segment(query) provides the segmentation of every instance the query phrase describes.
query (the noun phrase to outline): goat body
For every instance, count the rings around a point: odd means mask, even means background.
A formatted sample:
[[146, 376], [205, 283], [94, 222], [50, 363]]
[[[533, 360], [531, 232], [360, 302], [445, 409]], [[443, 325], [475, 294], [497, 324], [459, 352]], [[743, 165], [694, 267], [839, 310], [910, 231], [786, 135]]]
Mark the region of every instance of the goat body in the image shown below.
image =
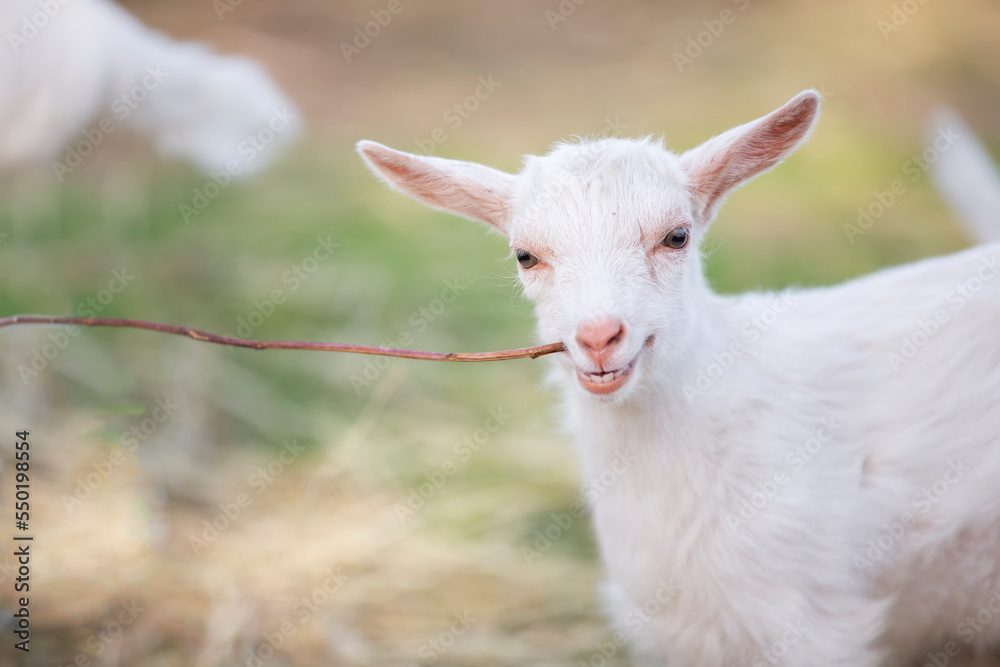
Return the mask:
[[[392, 186], [430, 205], [488, 223], [509, 238], [518, 258], [526, 296], [535, 301], [541, 339], [565, 341], [568, 351], [551, 362], [551, 378], [562, 388], [565, 423], [578, 446], [587, 480], [614, 469], [616, 480], [588, 498], [608, 581], [605, 592], [610, 618], [638, 653], [677, 667], [766, 665], [875, 667], [889, 660], [907, 661], [942, 646], [968, 655], [1000, 642], [1000, 492], [1000, 442], [1000, 243], [884, 271], [834, 287], [719, 297], [706, 284], [697, 247], [727, 192], [777, 163], [805, 139], [818, 113], [819, 95], [807, 90], [773, 113], [677, 156], [648, 141], [609, 139], [557, 147], [545, 157], [529, 157], [517, 176], [469, 163], [405, 154], [368, 141], [358, 145], [363, 158]], [[662, 582], [672, 582], [668, 599], [661, 599]]]

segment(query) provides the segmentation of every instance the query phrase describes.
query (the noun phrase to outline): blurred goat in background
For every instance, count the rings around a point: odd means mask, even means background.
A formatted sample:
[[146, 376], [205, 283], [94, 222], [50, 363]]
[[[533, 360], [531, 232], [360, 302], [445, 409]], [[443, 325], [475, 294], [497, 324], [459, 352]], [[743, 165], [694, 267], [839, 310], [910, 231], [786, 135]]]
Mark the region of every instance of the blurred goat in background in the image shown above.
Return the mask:
[[71, 163], [70, 153], [79, 144], [79, 155], [86, 155], [117, 127], [126, 127], [147, 136], [162, 155], [187, 161], [206, 171], [225, 169], [235, 176], [250, 175], [267, 165], [299, 133], [299, 112], [256, 62], [243, 57], [217, 55], [198, 43], [178, 42], [147, 27], [110, 0], [48, 0], [5, 0], [0, 16], [0, 30], [9, 43], [0, 53], [0, 169], [16, 169], [50, 162], [61, 181], [60, 162], [55, 162], [69, 146], [66, 162]]

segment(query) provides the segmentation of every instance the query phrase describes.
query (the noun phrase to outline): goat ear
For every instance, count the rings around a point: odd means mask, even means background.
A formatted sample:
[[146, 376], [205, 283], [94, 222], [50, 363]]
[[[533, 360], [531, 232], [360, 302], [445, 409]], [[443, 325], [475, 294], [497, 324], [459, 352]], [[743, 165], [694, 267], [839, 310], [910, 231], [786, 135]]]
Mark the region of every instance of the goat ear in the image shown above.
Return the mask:
[[712, 220], [718, 207], [730, 191], [757, 175], [775, 166], [794, 150], [808, 135], [818, 115], [820, 96], [815, 90], [807, 90], [799, 94], [782, 107], [768, 115], [749, 123], [732, 129], [683, 154], [680, 159], [690, 179], [689, 188], [693, 198], [696, 218], [706, 224]]
[[419, 156], [391, 149], [375, 142], [362, 141], [357, 144], [357, 150], [373, 172], [394, 189], [433, 207], [486, 223], [502, 233], [506, 234], [515, 176], [479, 164], [433, 157]]

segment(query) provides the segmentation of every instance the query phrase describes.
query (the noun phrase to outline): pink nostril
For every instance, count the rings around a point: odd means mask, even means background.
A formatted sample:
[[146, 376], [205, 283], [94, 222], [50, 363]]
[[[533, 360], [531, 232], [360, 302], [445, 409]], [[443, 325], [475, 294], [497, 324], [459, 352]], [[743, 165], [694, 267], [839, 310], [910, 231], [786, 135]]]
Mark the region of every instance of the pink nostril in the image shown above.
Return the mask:
[[576, 335], [576, 341], [587, 353], [599, 355], [606, 350], [614, 347], [624, 339], [625, 333], [625, 325], [620, 319], [612, 317], [603, 317], [585, 322], [579, 326]]

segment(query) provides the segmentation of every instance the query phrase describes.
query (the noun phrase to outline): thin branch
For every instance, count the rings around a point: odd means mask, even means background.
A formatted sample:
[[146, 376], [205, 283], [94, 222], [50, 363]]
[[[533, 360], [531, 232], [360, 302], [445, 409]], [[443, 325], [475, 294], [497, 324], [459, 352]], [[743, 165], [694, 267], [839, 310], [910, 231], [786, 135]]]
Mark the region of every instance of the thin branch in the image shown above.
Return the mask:
[[0, 328], [20, 324], [62, 324], [79, 326], [136, 328], [189, 337], [199, 341], [259, 350], [275, 349], [329, 351], [436, 361], [469, 362], [478, 362], [538, 357], [566, 350], [564, 343], [554, 343], [537, 347], [491, 352], [459, 353], [440, 353], [338, 343], [287, 341], [256, 341], [217, 335], [186, 327], [163, 324], [139, 320], [115, 318], [81, 318], [35, 315], [17, 315], [0, 319]]

